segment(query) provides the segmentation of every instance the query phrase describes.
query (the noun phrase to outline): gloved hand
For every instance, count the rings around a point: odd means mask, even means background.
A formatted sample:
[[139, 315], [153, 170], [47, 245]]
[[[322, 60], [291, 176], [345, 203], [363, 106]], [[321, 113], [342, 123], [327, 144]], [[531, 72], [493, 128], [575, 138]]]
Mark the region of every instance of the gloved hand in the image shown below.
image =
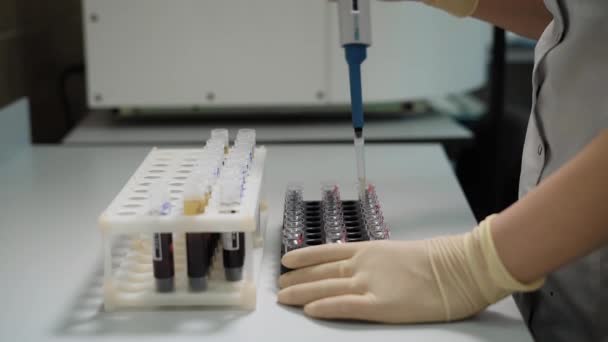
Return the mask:
[[479, 0], [422, 0], [425, 4], [441, 9], [455, 16], [460, 17], [466, 17], [470, 16], [474, 13], [477, 8]]
[[278, 294], [278, 301], [283, 304], [303, 306], [306, 314], [313, 317], [327, 319], [351, 319], [392, 323], [410, 323], [460, 320], [476, 314], [514, 291], [530, 291], [539, 288], [544, 280], [526, 285], [520, 283], [509, 274], [497, 254], [491, 234], [489, 217], [470, 233], [418, 241], [379, 241], [309, 247], [287, 253], [281, 261], [284, 265], [295, 270], [281, 276], [279, 282], [281, 289]]
[[[472, 15], [475, 11], [478, 5], [479, 0], [404, 0], [407, 1], [415, 1], [422, 2], [426, 4], [443, 10], [455, 16], [460, 17], [466, 17]], [[387, 1], [401, 1], [399, 0], [384, 0]]]

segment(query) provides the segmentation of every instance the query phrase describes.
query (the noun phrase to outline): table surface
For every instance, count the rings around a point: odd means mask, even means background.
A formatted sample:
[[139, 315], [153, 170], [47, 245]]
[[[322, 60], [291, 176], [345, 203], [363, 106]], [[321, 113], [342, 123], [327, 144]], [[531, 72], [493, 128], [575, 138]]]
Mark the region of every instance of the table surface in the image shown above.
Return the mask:
[[[3, 307], [0, 311], [0, 341], [130, 340], [146, 341], [171, 339], [177, 341], [310, 341], [314, 339], [332, 341], [368, 341], [378, 338], [384, 341], [532, 341], [512, 299], [505, 299], [472, 320], [448, 324], [412, 325], [385, 325], [364, 323], [319, 321], [308, 318], [298, 309], [276, 304], [276, 281], [279, 265], [279, 237], [284, 189], [289, 181], [303, 181], [307, 198], [316, 196], [321, 180], [340, 179], [344, 199], [355, 194], [352, 147], [344, 145], [269, 145], [265, 179], [265, 191], [270, 207], [269, 219], [258, 287], [258, 306], [255, 312], [241, 312], [225, 309], [105, 312], [101, 308], [101, 235], [96, 226], [96, 220], [148, 152], [148, 147], [38, 147], [27, 149], [0, 168], [1, 189], [0, 194], [0, 240], [4, 245], [0, 252], [3, 261], [0, 266]], [[405, 145], [380, 144], [368, 147], [368, 174], [375, 182], [395, 239], [413, 239], [469, 230], [476, 223], [443, 152], [438, 145], [413, 144]]]
[[[113, 120], [110, 113], [100, 112], [90, 114], [73, 130], [64, 139], [64, 144], [94, 144], [98, 145], [121, 144], [196, 144], [207, 138], [202, 132], [209, 132], [212, 128], [225, 127], [235, 132], [242, 127], [251, 127], [257, 130], [258, 141], [262, 143], [300, 143], [331, 142], [351, 142], [353, 137], [352, 127], [348, 118], [293, 117], [288, 119], [278, 117], [271, 119], [214, 119], [178, 121], [162, 120], [133, 121]], [[466, 142], [472, 139], [472, 132], [445, 115], [437, 114], [419, 114], [407, 116], [386, 116], [382, 118], [368, 118], [365, 129], [365, 136], [368, 141], [393, 142]]]

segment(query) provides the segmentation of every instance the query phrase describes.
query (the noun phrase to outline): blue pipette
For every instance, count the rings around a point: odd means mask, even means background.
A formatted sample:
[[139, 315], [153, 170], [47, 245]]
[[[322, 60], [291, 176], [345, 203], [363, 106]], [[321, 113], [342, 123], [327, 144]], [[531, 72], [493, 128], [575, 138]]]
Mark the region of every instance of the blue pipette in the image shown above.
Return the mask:
[[360, 188], [362, 194], [365, 190], [366, 182], [364, 152], [364, 143], [363, 132], [364, 120], [362, 90], [361, 73], [361, 65], [366, 58], [367, 54], [367, 47], [371, 45], [370, 0], [338, 0], [338, 10], [340, 30], [340, 41], [345, 50], [345, 55], [349, 70], [350, 91], [351, 99], [352, 121], [355, 135], [354, 139], [357, 164], [358, 179]]

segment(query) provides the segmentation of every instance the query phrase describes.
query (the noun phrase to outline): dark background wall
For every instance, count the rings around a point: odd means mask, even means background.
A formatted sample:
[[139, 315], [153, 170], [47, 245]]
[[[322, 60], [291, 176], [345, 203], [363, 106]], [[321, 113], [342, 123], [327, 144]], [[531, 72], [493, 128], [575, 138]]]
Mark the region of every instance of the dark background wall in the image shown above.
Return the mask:
[[[83, 50], [80, 0], [55, 0], [51, 1], [35, 0], [0, 0], [0, 107], [24, 95], [29, 97], [31, 109], [32, 137], [34, 143], [58, 143], [70, 126], [63, 101], [62, 76], [71, 66], [83, 64]], [[84, 79], [82, 74], [68, 76], [66, 83], [66, 92], [78, 95], [84, 93]], [[67, 97], [83, 99], [83, 95]]]
[[16, 4], [18, 0], [0, 0], [0, 107], [5, 105], [24, 95], [24, 80], [22, 58], [22, 45], [23, 41], [21, 31], [18, 25]]

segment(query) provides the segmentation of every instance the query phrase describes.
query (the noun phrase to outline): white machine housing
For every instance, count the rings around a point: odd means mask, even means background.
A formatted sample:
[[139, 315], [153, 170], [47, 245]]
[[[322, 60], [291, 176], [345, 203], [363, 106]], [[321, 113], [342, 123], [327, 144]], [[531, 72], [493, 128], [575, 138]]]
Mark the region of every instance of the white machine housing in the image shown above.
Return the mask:
[[[324, 0], [83, 0], [87, 74], [88, 101], [91, 108], [189, 108], [318, 107], [349, 104], [347, 67], [339, 40], [337, 4]], [[458, 19], [416, 3], [371, 1], [372, 29], [374, 33], [374, 44], [363, 67], [365, 103], [395, 102], [474, 89], [485, 82], [486, 60], [491, 31], [489, 26], [475, 21]]]

